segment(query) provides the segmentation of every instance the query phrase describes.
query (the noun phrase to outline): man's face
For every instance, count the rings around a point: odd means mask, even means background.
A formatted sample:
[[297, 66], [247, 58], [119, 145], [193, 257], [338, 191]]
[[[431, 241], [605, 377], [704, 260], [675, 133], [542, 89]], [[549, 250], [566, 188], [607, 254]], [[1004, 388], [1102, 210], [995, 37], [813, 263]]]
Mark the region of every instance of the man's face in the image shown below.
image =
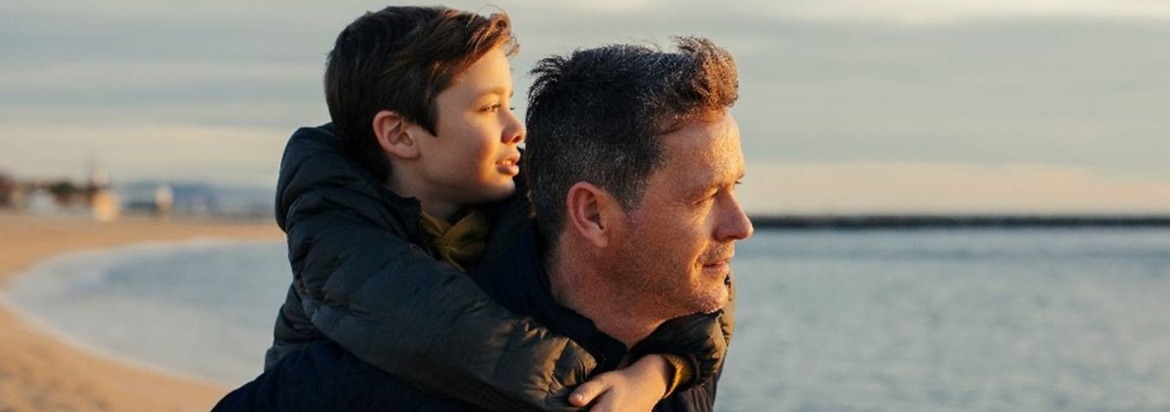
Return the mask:
[[664, 165], [649, 178], [641, 203], [636, 210], [627, 211], [626, 225], [619, 233], [616, 264], [630, 291], [645, 297], [646, 310], [662, 311], [661, 315], [667, 318], [700, 312], [707, 313], [720, 309], [727, 303], [729, 292], [724, 280], [729, 276], [735, 241], [749, 237], [754, 230], [735, 196], [735, 186], [744, 175], [744, 162], [737, 123], [730, 114], [721, 114], [711, 121], [696, 121], [673, 133], [662, 136]]
[[450, 86], [436, 96], [437, 115], [436, 134], [432, 135], [420, 127], [414, 126], [421, 155], [422, 176], [430, 198], [463, 205], [482, 203], [501, 199], [513, 193], [515, 188], [512, 178], [519, 172], [517, 162], [520, 156], [517, 145], [524, 141], [525, 133], [523, 125], [512, 112], [509, 105], [513, 90], [509, 61], [501, 48], [496, 48], [458, 75]]

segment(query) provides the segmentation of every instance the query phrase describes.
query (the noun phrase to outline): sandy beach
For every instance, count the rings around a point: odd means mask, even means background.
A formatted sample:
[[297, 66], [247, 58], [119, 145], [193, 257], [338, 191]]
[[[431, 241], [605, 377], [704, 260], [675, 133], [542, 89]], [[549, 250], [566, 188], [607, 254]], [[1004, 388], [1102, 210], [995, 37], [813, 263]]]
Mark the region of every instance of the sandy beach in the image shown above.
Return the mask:
[[[64, 342], [14, 314], [8, 307], [0, 307], [0, 411], [206, 411], [230, 389], [201, 381], [169, 375], [120, 362]], [[250, 240], [279, 240], [283, 235], [273, 222], [247, 223], [126, 218], [116, 223], [99, 223], [82, 216], [59, 216], [45, 217], [18, 215], [0, 212], [0, 287], [38, 261], [62, 253], [154, 241], [175, 241], [198, 237]]]

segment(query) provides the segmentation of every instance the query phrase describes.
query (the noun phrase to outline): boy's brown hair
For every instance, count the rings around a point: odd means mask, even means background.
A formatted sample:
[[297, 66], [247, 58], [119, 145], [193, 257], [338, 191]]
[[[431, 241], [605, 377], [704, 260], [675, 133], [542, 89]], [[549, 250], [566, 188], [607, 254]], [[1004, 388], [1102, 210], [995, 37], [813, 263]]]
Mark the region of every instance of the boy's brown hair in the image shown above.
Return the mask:
[[392, 6], [376, 12], [369, 12], [355, 20], [340, 33], [327, 59], [324, 83], [327, 104], [334, 125], [344, 137], [347, 149], [378, 179], [385, 179], [390, 174], [390, 164], [376, 140], [372, 127], [373, 118], [380, 110], [396, 111], [404, 120], [420, 125], [434, 135], [438, 114], [435, 103], [436, 96], [448, 87], [454, 78], [494, 48], [502, 46], [509, 57], [519, 49], [511, 30], [510, 18], [503, 12], [487, 16], [441, 7], [424, 7]]

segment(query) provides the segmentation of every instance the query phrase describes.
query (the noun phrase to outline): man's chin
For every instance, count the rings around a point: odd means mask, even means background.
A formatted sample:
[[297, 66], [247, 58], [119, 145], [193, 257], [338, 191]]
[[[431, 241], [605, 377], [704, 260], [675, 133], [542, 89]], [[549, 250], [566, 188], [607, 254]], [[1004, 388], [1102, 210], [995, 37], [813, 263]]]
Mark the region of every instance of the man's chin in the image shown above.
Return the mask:
[[730, 295], [730, 290], [728, 286], [721, 284], [719, 288], [713, 291], [703, 299], [697, 302], [698, 304], [697, 312], [708, 314], [713, 313], [724, 308], [728, 303]]

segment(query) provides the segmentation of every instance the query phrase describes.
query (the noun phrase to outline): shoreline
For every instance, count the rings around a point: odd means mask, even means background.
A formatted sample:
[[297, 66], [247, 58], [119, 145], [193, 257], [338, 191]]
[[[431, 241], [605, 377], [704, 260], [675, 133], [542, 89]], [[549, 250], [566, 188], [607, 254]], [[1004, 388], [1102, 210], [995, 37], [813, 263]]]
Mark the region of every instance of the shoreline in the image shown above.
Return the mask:
[[[216, 387], [224, 386], [212, 380], [175, 370], [111, 351], [93, 343], [88, 342], [64, 329], [53, 325], [51, 321], [25, 308], [14, 302], [6, 288], [0, 288], [0, 310], [15, 316], [29, 332], [45, 336], [80, 352], [148, 373], [160, 375], [167, 378], [193, 382], [201, 386]], [[0, 405], [4, 405], [4, 400], [0, 399]]]
[[[5, 298], [0, 304], [0, 341], [4, 342], [5, 351], [0, 351], [0, 410], [17, 412], [51, 410], [104, 411], [170, 411], [207, 410], [232, 388], [113, 353], [85, 343], [52, 326]], [[173, 243], [209, 238], [237, 241], [279, 241], [283, 235], [274, 223], [169, 219], [130, 218], [114, 223], [102, 223], [75, 216], [31, 216], [0, 212], [0, 289], [8, 289], [10, 279], [25, 273], [39, 263], [61, 255], [120, 247], [140, 243]]]
[[[110, 342], [108, 337], [96, 336], [63, 319], [55, 307], [71, 304], [62, 300], [60, 289], [72, 287], [89, 274], [99, 274], [104, 277], [111, 267], [159, 254], [170, 254], [185, 251], [279, 243], [271, 240], [244, 240], [222, 237], [196, 237], [191, 239], [166, 241], [144, 241], [121, 245], [68, 251], [39, 260], [26, 270], [9, 276], [7, 286], [0, 289], [0, 309], [8, 310], [32, 329], [55, 338], [85, 352], [157, 373], [177, 378], [193, 380], [210, 386], [237, 386], [241, 381], [219, 379], [202, 371], [156, 359], [145, 353], [149, 345], [130, 350], [119, 341]], [[138, 333], [151, 334], [149, 327], [138, 332], [123, 333], [118, 336], [134, 336]], [[183, 324], [179, 319], [172, 318], [165, 323], [178, 327]], [[77, 262], [86, 262], [84, 268]], [[126, 319], [123, 314], [117, 319]], [[68, 278], [60, 278], [67, 273]]]

